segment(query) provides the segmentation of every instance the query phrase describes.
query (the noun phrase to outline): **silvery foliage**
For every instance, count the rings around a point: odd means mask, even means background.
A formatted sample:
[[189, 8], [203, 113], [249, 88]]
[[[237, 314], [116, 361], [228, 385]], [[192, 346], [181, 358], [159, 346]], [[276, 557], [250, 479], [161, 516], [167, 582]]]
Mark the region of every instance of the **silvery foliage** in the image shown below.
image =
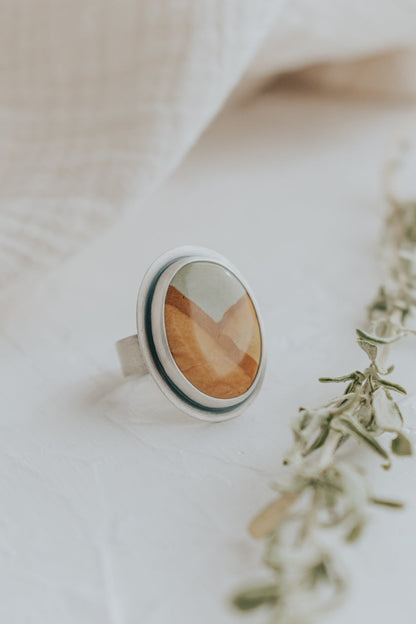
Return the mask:
[[252, 536], [266, 541], [264, 561], [269, 579], [266, 584], [254, 586], [236, 595], [233, 602], [238, 609], [246, 611], [262, 606], [269, 606], [271, 621], [276, 624], [305, 624], [338, 602], [346, 587], [345, 575], [341, 572], [333, 533], [328, 540], [328, 527], [349, 542], [358, 540], [367, 521], [368, 507], [372, 504], [398, 508], [402, 506], [400, 502], [374, 498], [369, 491], [364, 472], [357, 466], [339, 459], [337, 452], [347, 441], [365, 447], [378, 456], [384, 469], [390, 469], [393, 456], [407, 456], [412, 454], [412, 446], [403, 431], [403, 419], [396, 397], [407, 393], [401, 385], [390, 379], [393, 369], [384, 365], [391, 345], [416, 331], [406, 326], [416, 308], [416, 202], [400, 201], [387, 192], [391, 212], [386, 221], [382, 248], [386, 266], [384, 283], [368, 309], [368, 331], [356, 330], [357, 341], [368, 357], [368, 367], [339, 377], [319, 379], [323, 383], [345, 384], [344, 393], [317, 409], [300, 408], [292, 422], [294, 442], [284, 461], [289, 468], [289, 474], [285, 482], [274, 485], [279, 496], [254, 519], [249, 528]]

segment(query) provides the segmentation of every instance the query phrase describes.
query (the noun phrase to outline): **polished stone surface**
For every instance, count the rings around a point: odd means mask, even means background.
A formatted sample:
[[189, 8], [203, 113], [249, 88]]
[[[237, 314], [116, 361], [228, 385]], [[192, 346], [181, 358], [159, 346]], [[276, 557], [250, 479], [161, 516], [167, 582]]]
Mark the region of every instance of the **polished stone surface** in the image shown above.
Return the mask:
[[261, 355], [261, 335], [257, 316], [250, 298], [239, 280], [229, 271], [216, 263], [199, 261], [190, 263], [178, 271], [169, 286], [165, 301], [165, 328], [170, 350], [179, 369], [192, 385], [203, 393], [215, 398], [226, 399], [238, 397], [246, 392], [252, 384], [257, 374]]

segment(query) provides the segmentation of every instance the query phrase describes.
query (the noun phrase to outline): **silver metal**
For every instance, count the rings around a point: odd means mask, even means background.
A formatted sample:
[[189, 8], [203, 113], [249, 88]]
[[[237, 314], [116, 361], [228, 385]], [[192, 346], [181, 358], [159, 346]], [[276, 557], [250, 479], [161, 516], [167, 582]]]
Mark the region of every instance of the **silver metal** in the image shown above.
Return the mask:
[[[175, 249], [165, 254], [154, 262], [144, 277], [138, 294], [136, 319], [137, 323], [137, 334], [119, 341], [116, 345], [124, 375], [142, 375], [149, 372], [162, 391], [173, 404], [183, 411], [202, 420], [213, 421], [223, 421], [237, 416], [252, 402], [259, 392], [265, 373], [266, 358], [264, 348], [264, 336], [262, 319], [255, 299], [248, 285], [238, 270], [234, 267], [220, 254], [204, 248], [187, 246]], [[257, 314], [262, 340], [262, 353], [256, 377], [246, 394], [230, 399], [219, 399], [206, 395], [193, 386], [180, 371], [169, 348], [164, 321], [164, 303], [167, 290], [175, 274], [188, 263], [203, 261], [217, 264], [226, 269], [238, 279], [249, 296]]]
[[128, 376], [133, 375], [142, 376], [148, 373], [146, 365], [141, 352], [137, 334], [136, 334], [118, 341], [116, 344], [116, 348], [118, 353], [123, 375]]

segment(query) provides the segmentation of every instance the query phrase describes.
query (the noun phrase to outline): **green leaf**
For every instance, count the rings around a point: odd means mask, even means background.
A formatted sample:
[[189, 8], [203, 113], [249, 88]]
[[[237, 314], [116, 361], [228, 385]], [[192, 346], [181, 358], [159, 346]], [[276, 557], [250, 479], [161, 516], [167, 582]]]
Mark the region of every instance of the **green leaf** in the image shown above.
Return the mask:
[[382, 345], [391, 344], [399, 340], [403, 335], [402, 333], [396, 335], [391, 337], [380, 337], [369, 334], [360, 329], [356, 329], [356, 331], [358, 338], [365, 341], [375, 345]]
[[407, 392], [401, 385], [385, 380], [379, 378], [377, 381], [382, 385], [390, 390], [398, 392], [405, 395], [407, 394]]
[[329, 575], [326, 563], [324, 560], [322, 560], [310, 568], [307, 572], [305, 580], [307, 586], [313, 588], [319, 583], [327, 580]]
[[377, 358], [378, 348], [376, 345], [365, 340], [358, 340], [359, 345], [364, 351], [372, 362], [375, 362], [376, 358]]
[[350, 374], [345, 376], [332, 378], [328, 377], [323, 377], [319, 378], [319, 382], [322, 383], [341, 383], [349, 381], [353, 379], [355, 379], [355, 373]]
[[375, 365], [376, 370], [378, 374], [383, 376], [388, 375], [392, 373], [394, 369], [394, 365], [389, 366], [386, 370], [380, 369], [376, 363], [374, 363]]
[[379, 444], [375, 438], [368, 433], [364, 428], [350, 421], [345, 418], [341, 418], [337, 421], [341, 424], [351, 433], [359, 440], [365, 442], [369, 448], [370, 448], [390, 463], [389, 457], [387, 451]]
[[349, 439], [349, 435], [348, 434], [344, 434], [342, 435], [341, 435], [336, 446], [336, 451]]
[[325, 442], [329, 434], [330, 430], [329, 422], [321, 426], [321, 429], [314, 441], [302, 454], [305, 458], [307, 456], [322, 446]]
[[347, 375], [338, 377], [323, 377], [319, 378], [319, 382], [324, 383], [342, 383], [350, 381], [363, 381], [365, 377], [363, 373], [357, 370]]
[[361, 535], [364, 527], [364, 523], [362, 522], [358, 522], [358, 523], [354, 525], [350, 531], [347, 534], [345, 538], [347, 542], [353, 542], [357, 540]]
[[351, 393], [347, 394], [345, 393], [340, 399], [335, 402], [334, 401], [330, 407], [329, 405], [329, 413], [332, 417], [340, 414], [346, 411], [351, 409], [353, 406], [359, 402], [360, 398], [358, 393]]
[[384, 431], [398, 432], [402, 429], [403, 419], [400, 410], [396, 403], [386, 391], [381, 386], [373, 393], [372, 403], [375, 414], [376, 422], [377, 426]]
[[413, 453], [413, 451], [411, 443], [408, 439], [403, 433], [399, 433], [396, 438], [392, 439], [391, 448], [393, 453], [400, 456], [411, 456]]
[[391, 508], [395, 508], [399, 509], [404, 507], [403, 503], [399, 501], [397, 501], [382, 499], [372, 497], [369, 499], [371, 503], [378, 505], [385, 506]]
[[373, 301], [369, 307], [370, 310], [378, 310], [384, 312], [388, 309], [388, 300], [386, 292], [384, 287], [382, 286], [381, 286], [376, 297]]
[[276, 585], [269, 585], [265, 586], [255, 587], [238, 593], [233, 599], [233, 605], [240, 610], [245, 611], [249, 611], [257, 608], [263, 605], [267, 604], [271, 606], [277, 602], [278, 598], [277, 588]]
[[300, 407], [298, 412], [299, 424], [299, 429], [302, 430], [306, 428], [312, 419], [312, 415], [311, 412], [302, 407]]

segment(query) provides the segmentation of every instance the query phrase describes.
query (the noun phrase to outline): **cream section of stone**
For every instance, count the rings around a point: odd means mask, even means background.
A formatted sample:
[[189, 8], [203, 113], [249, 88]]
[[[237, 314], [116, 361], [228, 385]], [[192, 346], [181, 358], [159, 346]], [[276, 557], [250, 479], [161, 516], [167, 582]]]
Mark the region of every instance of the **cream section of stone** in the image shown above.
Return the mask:
[[214, 321], [219, 322], [228, 309], [242, 297], [246, 291], [238, 279], [227, 269], [215, 263], [209, 262], [195, 262], [187, 265], [178, 271], [170, 284], [176, 288], [205, 311]]

